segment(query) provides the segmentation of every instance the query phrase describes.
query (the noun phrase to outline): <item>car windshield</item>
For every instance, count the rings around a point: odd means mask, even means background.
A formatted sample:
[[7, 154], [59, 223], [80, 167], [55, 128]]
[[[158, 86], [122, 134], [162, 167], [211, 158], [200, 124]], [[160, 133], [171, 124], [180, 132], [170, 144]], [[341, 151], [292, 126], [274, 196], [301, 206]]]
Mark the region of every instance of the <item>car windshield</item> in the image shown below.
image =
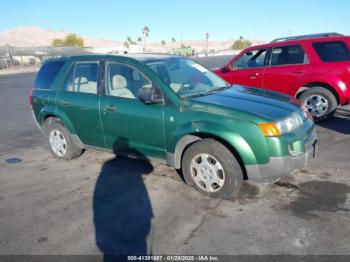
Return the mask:
[[230, 87], [230, 85], [222, 79], [206, 68], [190, 59], [179, 57], [171, 57], [169, 58], [151, 59], [144, 61], [152, 70], [158, 74], [165, 83], [169, 85], [172, 90], [181, 98], [185, 98], [211, 94]]

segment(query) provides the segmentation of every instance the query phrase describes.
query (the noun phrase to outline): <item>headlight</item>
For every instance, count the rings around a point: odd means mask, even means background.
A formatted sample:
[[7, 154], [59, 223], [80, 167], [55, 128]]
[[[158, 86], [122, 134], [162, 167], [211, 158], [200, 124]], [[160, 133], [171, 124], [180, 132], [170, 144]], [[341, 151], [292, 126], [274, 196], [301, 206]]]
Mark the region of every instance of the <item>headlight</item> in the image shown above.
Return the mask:
[[278, 136], [289, 133], [295, 130], [301, 126], [303, 125], [303, 120], [299, 113], [293, 113], [292, 115], [284, 119], [278, 121], [266, 123], [260, 123], [259, 126], [263, 134], [270, 137], [273, 136]]
[[280, 129], [282, 135], [283, 134], [288, 133], [293, 131], [303, 125], [303, 121], [299, 114], [292, 114], [291, 116], [279, 121], [275, 122], [276, 126]]

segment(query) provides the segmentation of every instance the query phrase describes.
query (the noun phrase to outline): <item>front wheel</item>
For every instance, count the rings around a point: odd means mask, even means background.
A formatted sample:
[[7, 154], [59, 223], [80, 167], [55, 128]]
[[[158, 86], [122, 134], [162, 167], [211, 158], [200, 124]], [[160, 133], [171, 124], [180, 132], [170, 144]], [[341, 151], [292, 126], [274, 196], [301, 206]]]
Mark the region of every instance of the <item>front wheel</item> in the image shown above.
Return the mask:
[[326, 89], [322, 87], [313, 87], [302, 93], [299, 99], [301, 103], [312, 115], [316, 121], [320, 121], [325, 119], [333, 115], [335, 111], [337, 106], [337, 102], [336, 98], [333, 93]]
[[201, 193], [211, 197], [226, 198], [230, 198], [238, 192], [241, 186], [243, 179], [243, 173], [240, 165], [235, 157], [225, 146], [213, 139], [203, 139], [191, 145], [185, 152], [182, 159], [182, 168], [185, 181], [188, 185], [193, 187]]

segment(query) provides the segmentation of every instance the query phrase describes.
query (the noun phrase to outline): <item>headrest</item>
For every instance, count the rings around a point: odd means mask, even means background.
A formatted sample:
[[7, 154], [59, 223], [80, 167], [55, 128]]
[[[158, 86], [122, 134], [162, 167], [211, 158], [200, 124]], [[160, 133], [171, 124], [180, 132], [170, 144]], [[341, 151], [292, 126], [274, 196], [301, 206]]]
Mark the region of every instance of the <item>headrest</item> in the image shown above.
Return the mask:
[[112, 88], [113, 90], [127, 88], [127, 82], [126, 78], [121, 75], [117, 74], [118, 75], [114, 75], [112, 79]]
[[88, 79], [85, 77], [79, 77], [75, 78], [75, 79], [74, 83], [77, 84], [84, 84], [88, 83]]

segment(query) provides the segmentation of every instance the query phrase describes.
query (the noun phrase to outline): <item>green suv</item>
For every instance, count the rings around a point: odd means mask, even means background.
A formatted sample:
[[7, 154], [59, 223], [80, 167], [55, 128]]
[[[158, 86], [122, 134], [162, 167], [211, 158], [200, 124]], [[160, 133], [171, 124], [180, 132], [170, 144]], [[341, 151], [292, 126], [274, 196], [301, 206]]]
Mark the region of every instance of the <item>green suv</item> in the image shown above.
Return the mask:
[[41, 68], [36, 78], [34, 88], [30, 96], [30, 101], [35, 120], [45, 136], [52, 152], [57, 158], [72, 159], [79, 157], [86, 148], [107, 149], [117, 154], [150, 159], [160, 159], [176, 169], [181, 169], [186, 183], [206, 195], [214, 197], [229, 198], [239, 190], [243, 179], [265, 182], [272, 182], [279, 178], [305, 166], [310, 158], [315, 156], [317, 139], [312, 117], [299, 106], [298, 102], [289, 96], [275, 92], [239, 86], [232, 86], [201, 65], [190, 59], [177, 56], [141, 54], [126, 56], [98, 55], [78, 56], [49, 60]]

